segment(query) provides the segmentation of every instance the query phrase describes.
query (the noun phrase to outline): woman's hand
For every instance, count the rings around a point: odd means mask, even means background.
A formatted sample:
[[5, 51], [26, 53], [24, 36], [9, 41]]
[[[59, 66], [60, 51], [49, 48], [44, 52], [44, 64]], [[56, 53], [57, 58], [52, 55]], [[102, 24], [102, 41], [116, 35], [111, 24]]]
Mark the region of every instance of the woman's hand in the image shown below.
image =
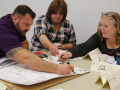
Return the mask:
[[54, 56], [55, 56], [60, 53], [59, 52], [58, 48], [54, 45], [52, 45], [49, 50], [50, 50], [50, 53]]
[[67, 59], [71, 57], [72, 57], [72, 53], [70, 52], [64, 52], [60, 54], [59, 57], [58, 61], [61, 61], [61, 59]]

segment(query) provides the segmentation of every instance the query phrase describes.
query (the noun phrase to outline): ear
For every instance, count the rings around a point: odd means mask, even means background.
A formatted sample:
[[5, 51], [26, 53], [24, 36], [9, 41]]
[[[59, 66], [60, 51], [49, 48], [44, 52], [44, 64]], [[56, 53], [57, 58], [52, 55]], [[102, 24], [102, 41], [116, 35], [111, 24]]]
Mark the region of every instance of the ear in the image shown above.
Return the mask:
[[12, 19], [13, 19], [14, 26], [18, 21], [19, 20], [17, 15], [16, 15], [15, 16], [14, 15]]

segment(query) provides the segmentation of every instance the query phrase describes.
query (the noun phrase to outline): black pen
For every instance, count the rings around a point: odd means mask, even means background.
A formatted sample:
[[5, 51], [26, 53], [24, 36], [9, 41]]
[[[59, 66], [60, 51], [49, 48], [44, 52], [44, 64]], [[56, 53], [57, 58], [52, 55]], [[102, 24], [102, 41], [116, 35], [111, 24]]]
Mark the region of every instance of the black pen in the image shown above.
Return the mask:
[[[67, 60], [67, 64], [71, 64], [68, 62]], [[71, 71], [74, 73], [74, 70]]]
[[61, 55], [61, 56], [58, 60], [59, 62], [59, 59], [62, 59], [62, 56], [65, 56], [63, 55]]
[[62, 60], [62, 56], [65, 56], [63, 55], [61, 55], [61, 58]]

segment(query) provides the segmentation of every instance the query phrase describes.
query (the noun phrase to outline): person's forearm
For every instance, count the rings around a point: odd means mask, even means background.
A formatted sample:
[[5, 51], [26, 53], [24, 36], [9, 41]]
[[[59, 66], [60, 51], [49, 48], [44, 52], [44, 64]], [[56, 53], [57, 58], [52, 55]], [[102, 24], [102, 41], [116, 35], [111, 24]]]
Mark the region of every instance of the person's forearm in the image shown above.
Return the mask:
[[73, 45], [69, 43], [67, 44], [63, 44], [64, 48], [65, 49], [69, 49], [73, 48]]
[[22, 47], [18, 47], [20, 48], [17, 48], [10, 50], [7, 54], [9, 57], [19, 62], [20, 63], [21, 63], [30, 68], [34, 70], [39, 71], [51, 72], [56, 73], [58, 68], [58, 65], [45, 61], [39, 57], [33, 54], [28, 52], [24, 49]]
[[41, 35], [39, 39], [43, 46], [49, 49], [50, 49], [50, 46], [53, 45], [49, 40], [46, 35]]
[[27, 39], [26, 40], [20, 43], [20, 44], [23, 48], [27, 48], [28, 50], [29, 46], [29, 43]]
[[43, 59], [33, 54], [30, 53], [26, 56], [28, 57], [23, 57], [24, 61], [23, 64], [28, 67], [34, 70], [39, 71], [52, 72], [54, 72], [55, 73], [57, 69], [57, 67], [58, 65], [51, 63], [48, 62], [43, 60]]
[[28, 49], [29, 48], [29, 44], [25, 44], [21, 45], [22, 47]]

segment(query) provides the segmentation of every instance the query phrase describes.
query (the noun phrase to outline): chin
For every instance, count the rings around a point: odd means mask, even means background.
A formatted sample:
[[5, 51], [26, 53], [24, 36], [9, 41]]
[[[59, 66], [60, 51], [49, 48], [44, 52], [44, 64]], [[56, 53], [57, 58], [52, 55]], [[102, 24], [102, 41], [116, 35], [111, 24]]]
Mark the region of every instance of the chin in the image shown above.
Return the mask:
[[107, 38], [107, 36], [102, 36], [103, 38]]
[[59, 23], [61, 22], [61, 20], [57, 20], [54, 22]]
[[22, 34], [23, 36], [27, 34]]
[[27, 33], [21, 33], [22, 37], [23, 36]]

